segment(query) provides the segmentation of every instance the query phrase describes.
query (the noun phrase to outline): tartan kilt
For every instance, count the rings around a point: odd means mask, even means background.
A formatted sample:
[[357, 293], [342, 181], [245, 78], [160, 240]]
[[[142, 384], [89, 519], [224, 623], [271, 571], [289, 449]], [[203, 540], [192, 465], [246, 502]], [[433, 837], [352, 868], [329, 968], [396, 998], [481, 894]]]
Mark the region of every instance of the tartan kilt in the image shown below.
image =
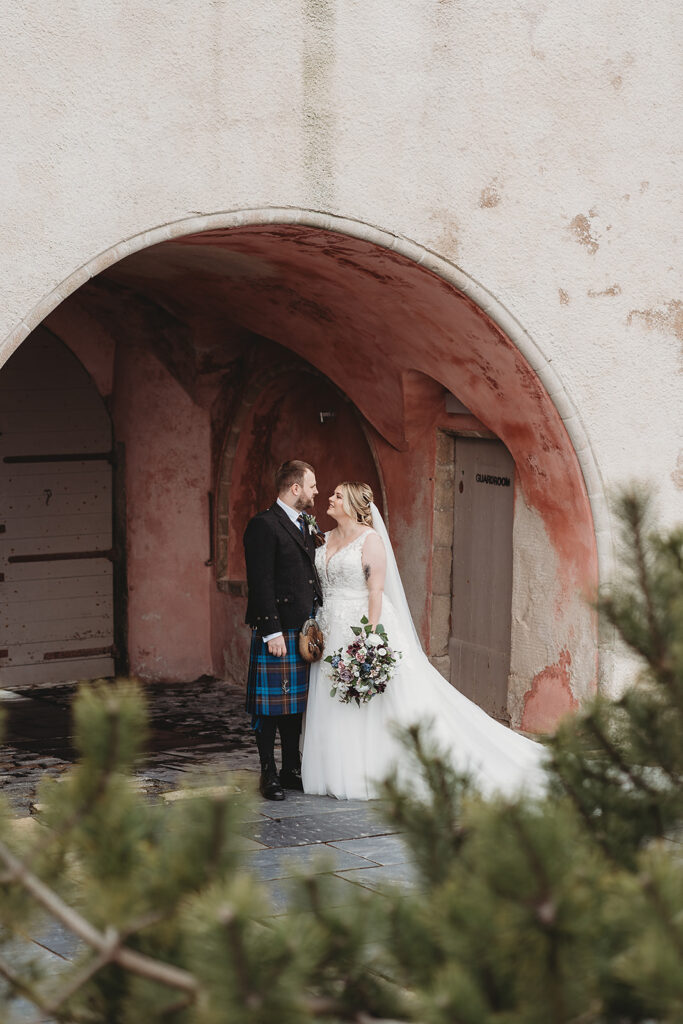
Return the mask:
[[300, 655], [298, 645], [299, 628], [282, 630], [288, 653], [283, 657], [276, 657], [270, 654], [259, 632], [253, 629], [252, 634], [246, 692], [246, 711], [256, 716], [267, 716], [296, 714], [306, 711], [310, 666]]

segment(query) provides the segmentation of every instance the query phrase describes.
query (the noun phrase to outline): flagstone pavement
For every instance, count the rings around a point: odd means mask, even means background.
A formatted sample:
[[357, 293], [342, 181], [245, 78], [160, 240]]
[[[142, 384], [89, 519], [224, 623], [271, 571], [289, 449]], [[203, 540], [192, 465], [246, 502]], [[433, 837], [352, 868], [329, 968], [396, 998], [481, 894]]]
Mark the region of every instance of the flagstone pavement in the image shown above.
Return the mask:
[[[258, 761], [248, 719], [242, 708], [243, 694], [241, 687], [204, 678], [193, 683], [159, 685], [146, 687], [151, 730], [148, 751], [136, 767], [137, 786], [152, 799], [180, 799], [184, 781], [200, 786], [203, 776], [213, 784], [254, 794], [238, 826], [247, 867], [263, 882], [272, 916], [288, 913], [291, 878], [303, 870], [327, 876], [326, 898], [341, 905], [360, 887], [380, 895], [387, 885], [398, 886], [407, 892], [415, 890], [416, 880], [401, 834], [384, 819], [380, 802], [344, 801], [288, 791], [285, 802], [266, 801], [257, 793]], [[76, 756], [71, 737], [70, 706], [76, 688], [71, 683], [58, 686], [27, 689], [18, 694], [0, 690], [0, 706], [5, 714], [5, 739], [0, 752], [0, 788], [16, 815], [16, 828], [28, 831], [40, 830], [37, 789], [43, 775], [57, 777], [73, 763]], [[48, 970], [58, 971], [77, 953], [78, 943], [60, 926], [52, 923], [26, 936]], [[29, 1008], [16, 1003], [15, 1020], [36, 1020]]]

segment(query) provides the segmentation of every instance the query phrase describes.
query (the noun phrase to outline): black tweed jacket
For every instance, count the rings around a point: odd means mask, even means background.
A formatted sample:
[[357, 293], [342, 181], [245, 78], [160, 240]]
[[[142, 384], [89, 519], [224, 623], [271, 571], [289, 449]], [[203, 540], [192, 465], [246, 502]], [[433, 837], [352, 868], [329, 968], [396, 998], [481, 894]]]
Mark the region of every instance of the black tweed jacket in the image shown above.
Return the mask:
[[322, 589], [315, 565], [315, 542], [307, 527], [303, 534], [276, 502], [266, 511], [255, 516], [249, 521], [244, 536], [248, 591], [248, 602], [245, 622], [263, 636], [292, 628], [299, 628], [311, 614], [315, 602], [322, 605]]

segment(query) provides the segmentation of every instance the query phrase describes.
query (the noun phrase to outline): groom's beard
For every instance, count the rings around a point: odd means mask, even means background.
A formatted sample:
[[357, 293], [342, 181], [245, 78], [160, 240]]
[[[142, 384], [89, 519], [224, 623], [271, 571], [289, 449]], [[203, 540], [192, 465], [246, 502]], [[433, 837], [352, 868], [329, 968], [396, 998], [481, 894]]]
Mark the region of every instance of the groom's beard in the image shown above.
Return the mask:
[[295, 509], [300, 512], [307, 512], [312, 513], [314, 510], [314, 498], [307, 498], [299, 497], [296, 501], [295, 505]]

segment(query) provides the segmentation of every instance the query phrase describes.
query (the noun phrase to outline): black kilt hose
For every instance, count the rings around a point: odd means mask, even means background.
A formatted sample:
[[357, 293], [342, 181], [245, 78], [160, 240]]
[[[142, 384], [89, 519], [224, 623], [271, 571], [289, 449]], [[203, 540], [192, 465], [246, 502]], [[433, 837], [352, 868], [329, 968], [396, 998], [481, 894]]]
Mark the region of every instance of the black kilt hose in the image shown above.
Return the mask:
[[[255, 722], [261, 716], [296, 715], [306, 710], [310, 666], [298, 653], [298, 635], [302, 625], [318, 604], [322, 604], [322, 592], [315, 565], [315, 542], [307, 527], [303, 532], [294, 524], [277, 502], [269, 510], [251, 518], [244, 535], [248, 590], [247, 624], [252, 627], [252, 634], [246, 692], [246, 710], [251, 713]], [[282, 631], [288, 653], [283, 657], [276, 657], [270, 654], [262, 638]]]

